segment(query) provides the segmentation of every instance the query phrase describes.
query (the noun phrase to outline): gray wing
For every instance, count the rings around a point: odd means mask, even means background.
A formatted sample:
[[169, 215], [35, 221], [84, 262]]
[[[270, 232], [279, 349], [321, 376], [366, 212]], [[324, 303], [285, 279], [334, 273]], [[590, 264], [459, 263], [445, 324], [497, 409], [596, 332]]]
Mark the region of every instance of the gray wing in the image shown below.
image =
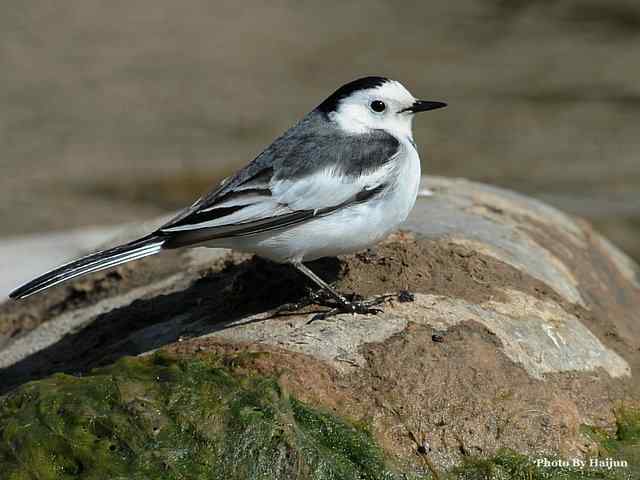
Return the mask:
[[374, 131], [367, 135], [349, 136], [344, 134], [318, 112], [313, 112], [279, 138], [253, 161], [216, 189], [206, 195], [159, 229], [158, 233], [168, 237], [166, 246], [170, 248], [220, 238], [249, 235], [291, 226], [318, 216], [325, 215], [356, 202], [362, 202], [381, 191], [393, 166], [392, 158], [399, 152], [400, 144], [394, 137], [382, 131]]

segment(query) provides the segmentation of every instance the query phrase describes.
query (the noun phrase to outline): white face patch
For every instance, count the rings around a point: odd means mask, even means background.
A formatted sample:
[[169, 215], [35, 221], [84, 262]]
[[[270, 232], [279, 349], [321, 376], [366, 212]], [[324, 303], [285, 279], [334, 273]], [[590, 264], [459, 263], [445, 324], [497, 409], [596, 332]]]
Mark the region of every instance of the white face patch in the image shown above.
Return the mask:
[[374, 129], [379, 129], [387, 131], [397, 137], [407, 137], [412, 140], [412, 125], [413, 113], [400, 111], [411, 106], [416, 100], [404, 86], [396, 81], [389, 81], [378, 87], [355, 92], [341, 100], [336, 111], [330, 114], [330, 118], [336, 122], [344, 130], [352, 134], [365, 133]]

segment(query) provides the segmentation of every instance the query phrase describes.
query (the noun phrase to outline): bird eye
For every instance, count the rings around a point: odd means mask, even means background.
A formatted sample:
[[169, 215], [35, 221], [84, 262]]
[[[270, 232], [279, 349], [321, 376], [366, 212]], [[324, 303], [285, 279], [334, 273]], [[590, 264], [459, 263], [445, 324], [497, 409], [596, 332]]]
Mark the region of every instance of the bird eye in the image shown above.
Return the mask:
[[379, 113], [383, 112], [386, 108], [386, 107], [385, 103], [379, 100], [375, 100], [371, 102], [370, 107], [373, 111]]

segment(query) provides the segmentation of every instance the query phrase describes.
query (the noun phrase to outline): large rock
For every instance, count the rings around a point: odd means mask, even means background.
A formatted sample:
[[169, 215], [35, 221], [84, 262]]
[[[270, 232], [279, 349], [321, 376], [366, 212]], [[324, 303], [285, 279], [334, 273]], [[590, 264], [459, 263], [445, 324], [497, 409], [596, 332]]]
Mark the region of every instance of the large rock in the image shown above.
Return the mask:
[[[405, 470], [420, 469], [424, 458], [437, 467], [449, 467], [469, 455], [489, 456], [506, 447], [525, 454], [583, 457], [598, 448], [590, 432], [614, 430], [620, 405], [637, 405], [640, 395], [640, 273], [636, 265], [586, 224], [543, 204], [511, 192], [463, 180], [429, 178], [403, 230], [372, 250], [345, 257], [314, 262], [315, 271], [344, 291], [356, 291], [364, 296], [411, 291], [414, 301], [388, 300], [381, 315], [344, 315], [307, 323], [320, 306], [283, 314], [273, 314], [279, 305], [300, 299], [307, 292], [302, 278], [291, 268], [224, 251], [199, 249], [166, 254], [81, 280], [19, 304], [2, 305], [0, 331], [6, 338], [0, 361], [3, 391], [55, 372], [82, 373], [125, 356], [143, 354], [159, 348], [185, 359], [213, 352], [238, 355], [244, 352], [261, 355], [249, 368], [255, 374], [273, 377], [295, 400], [366, 426], [388, 456]], [[416, 447], [428, 443], [429, 454], [416, 456]]]

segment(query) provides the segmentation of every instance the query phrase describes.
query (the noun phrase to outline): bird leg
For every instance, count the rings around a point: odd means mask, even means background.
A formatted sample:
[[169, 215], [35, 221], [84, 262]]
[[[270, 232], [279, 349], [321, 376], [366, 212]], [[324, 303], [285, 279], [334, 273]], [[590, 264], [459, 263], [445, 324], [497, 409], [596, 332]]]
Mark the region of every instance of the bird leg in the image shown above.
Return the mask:
[[300, 262], [292, 262], [295, 268], [316, 284], [334, 300], [334, 302], [328, 303], [316, 295], [314, 299], [320, 304], [332, 307], [330, 311], [315, 316], [312, 320], [324, 318], [340, 313], [349, 313], [376, 314], [383, 311], [379, 308], [374, 308], [374, 306], [384, 302], [387, 297], [382, 297], [365, 300], [350, 301], [344, 296], [338, 292], [319, 277], [307, 267]]

